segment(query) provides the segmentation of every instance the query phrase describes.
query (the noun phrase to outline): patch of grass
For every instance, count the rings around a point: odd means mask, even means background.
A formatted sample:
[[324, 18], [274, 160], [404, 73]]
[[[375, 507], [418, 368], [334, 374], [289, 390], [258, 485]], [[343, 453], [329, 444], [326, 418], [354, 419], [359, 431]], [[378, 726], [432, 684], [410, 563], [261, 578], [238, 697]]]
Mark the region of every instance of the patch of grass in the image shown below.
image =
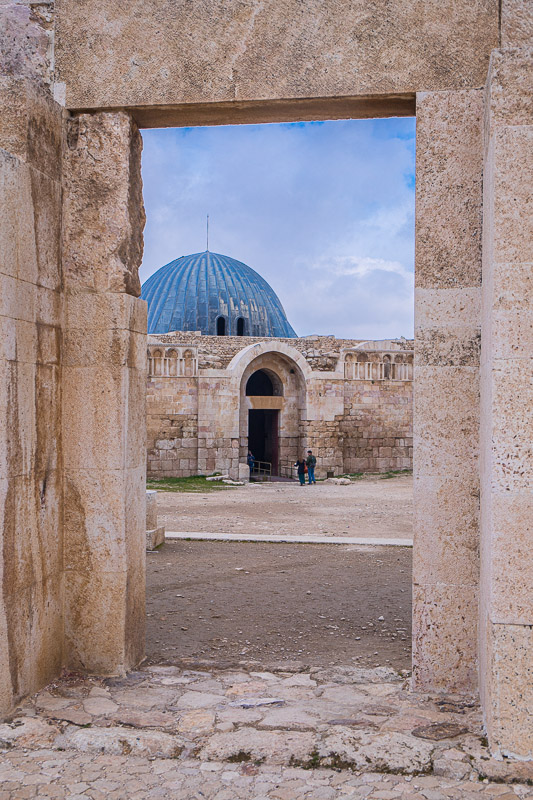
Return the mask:
[[335, 477], [339, 477], [348, 478], [352, 480], [358, 480], [363, 478], [364, 477], [364, 473], [358, 472], [354, 472], [356, 473], [345, 473]]
[[206, 476], [200, 475], [195, 476], [179, 478], [175, 477], [159, 478], [161, 479], [151, 478], [147, 479], [147, 489], [165, 492], [202, 493], [230, 490], [236, 487], [225, 484], [220, 481], [207, 481]]
[[289, 766], [297, 767], [301, 768], [305, 770], [311, 770], [320, 767], [321, 763], [321, 759], [318, 750], [314, 749], [310, 754], [309, 759], [305, 760], [295, 758], [292, 754], [289, 761]]

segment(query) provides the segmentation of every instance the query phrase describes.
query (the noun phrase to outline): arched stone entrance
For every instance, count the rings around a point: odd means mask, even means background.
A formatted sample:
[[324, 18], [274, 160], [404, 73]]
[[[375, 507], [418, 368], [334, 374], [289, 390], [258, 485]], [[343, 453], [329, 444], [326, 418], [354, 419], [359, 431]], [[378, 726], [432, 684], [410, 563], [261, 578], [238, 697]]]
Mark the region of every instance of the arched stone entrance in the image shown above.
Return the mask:
[[268, 349], [268, 342], [262, 346], [262, 352], [250, 361], [243, 370], [240, 382], [239, 403], [239, 433], [240, 461], [245, 460], [249, 447], [257, 460], [271, 463], [273, 476], [289, 477], [293, 474], [292, 466], [302, 446], [302, 421], [305, 417], [306, 401], [306, 381], [301, 368], [291, 354], [275, 349]]

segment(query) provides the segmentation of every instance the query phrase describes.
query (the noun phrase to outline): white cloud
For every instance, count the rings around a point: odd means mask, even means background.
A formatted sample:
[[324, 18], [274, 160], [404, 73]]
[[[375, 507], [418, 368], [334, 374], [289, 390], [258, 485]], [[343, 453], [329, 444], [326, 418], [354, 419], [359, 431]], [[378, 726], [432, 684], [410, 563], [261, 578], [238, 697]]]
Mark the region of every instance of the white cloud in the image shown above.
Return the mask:
[[142, 281], [162, 265], [179, 256], [205, 249], [205, 214], [210, 213], [210, 248], [244, 261], [264, 276], [278, 293], [293, 326], [299, 334], [326, 333], [361, 338], [413, 335], [414, 199], [414, 121], [403, 119], [186, 129], [144, 132], [143, 178], [147, 221]]

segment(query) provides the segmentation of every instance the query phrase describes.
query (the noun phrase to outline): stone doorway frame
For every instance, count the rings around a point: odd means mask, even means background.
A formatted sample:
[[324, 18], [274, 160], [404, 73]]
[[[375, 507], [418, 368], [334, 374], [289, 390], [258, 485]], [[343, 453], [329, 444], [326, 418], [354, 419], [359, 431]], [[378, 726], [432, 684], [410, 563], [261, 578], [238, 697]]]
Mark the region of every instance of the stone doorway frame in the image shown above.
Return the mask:
[[[531, 555], [525, 524], [531, 509], [530, 452], [522, 434], [531, 424], [530, 345], [522, 331], [529, 325], [530, 223], [516, 214], [527, 209], [531, 128], [528, 29], [516, 24], [525, 5], [505, 3], [500, 26], [500, 50], [493, 50], [485, 91], [480, 87], [486, 76], [486, 60], [415, 95], [414, 88], [427, 84], [421, 72], [389, 87], [410, 86], [410, 94], [345, 97], [351, 83], [333, 83], [332, 99], [236, 101], [143, 107], [122, 100], [102, 111], [102, 102], [61, 108], [27, 61], [27, 71], [6, 76], [2, 89], [7, 110], [0, 133], [3, 162], [10, 176], [6, 191], [17, 220], [7, 226], [10, 256], [1, 279], [6, 287], [3, 391], [10, 392], [10, 422], [0, 433], [6, 458], [4, 479], [3, 586], [0, 595], [0, 706], [5, 709], [55, 676], [63, 664], [107, 675], [129, 669], [142, 658], [144, 613], [144, 436], [146, 345], [145, 306], [138, 298], [143, 223], [139, 126], [218, 124], [417, 115], [415, 347], [415, 426], [414, 685], [428, 691], [481, 693], [492, 750], [533, 758], [532, 687], [529, 655], [533, 642], [533, 608], [530, 589]], [[40, 553], [28, 569], [20, 553]], [[228, 451], [238, 450], [238, 427]]]
[[[186, 106], [130, 109], [139, 128], [240, 124], [310, 120], [382, 118], [404, 116], [416, 117], [415, 333], [414, 418], [415, 537], [413, 559], [413, 683], [419, 689], [476, 694], [478, 686], [478, 655], [472, 644], [478, 640], [479, 564], [479, 464], [481, 284], [481, 234], [483, 159], [483, 89], [470, 89], [381, 97], [190, 104]], [[462, 221], [458, 228], [452, 227], [455, 219]]]
[[[66, 170], [74, 195], [66, 196], [66, 208], [74, 198], [73, 211], [79, 212], [84, 192], [93, 191], [95, 182], [110, 182], [106, 162], [129, 166], [113, 173], [114, 193], [108, 193], [109, 215], [115, 214], [116, 196], [128, 199], [129, 242], [139, 242], [144, 222], [141, 191], [139, 127], [243, 124], [321, 119], [354, 119], [417, 116], [415, 271], [415, 362], [414, 389], [415, 537], [413, 567], [413, 652], [414, 686], [427, 690], [474, 694], [477, 690], [477, 654], [472, 645], [478, 634], [479, 554], [479, 480], [478, 459], [481, 251], [483, 91], [475, 89], [389, 97], [208, 104], [81, 113], [70, 118]], [[90, 241], [91, 225], [80, 215], [72, 223], [77, 235], [66, 242], [67, 262], [72, 239], [85, 235]], [[246, 347], [228, 368], [236, 374], [249, 353]], [[90, 639], [91, 630], [72, 632], [72, 641]], [[104, 650], [107, 631], [101, 630], [95, 654]], [[131, 278], [134, 282], [141, 256], [138, 246]], [[95, 139], [100, 149], [97, 160], [89, 151]], [[453, 510], [441, 500], [448, 494], [453, 497]], [[452, 219], [461, 218], [460, 230], [449, 227]], [[455, 509], [460, 509], [461, 527], [456, 527]], [[237, 447], [240, 434], [238, 428], [231, 435]], [[122, 668], [137, 657], [120, 661]], [[254, 345], [253, 358], [263, 352]], [[130, 644], [126, 627], [124, 649]], [[138, 291], [125, 287], [125, 291], [134, 295]], [[436, 168], [441, 181], [434, 182]], [[129, 629], [137, 630], [140, 620]], [[113, 657], [107, 662], [112, 670]]]

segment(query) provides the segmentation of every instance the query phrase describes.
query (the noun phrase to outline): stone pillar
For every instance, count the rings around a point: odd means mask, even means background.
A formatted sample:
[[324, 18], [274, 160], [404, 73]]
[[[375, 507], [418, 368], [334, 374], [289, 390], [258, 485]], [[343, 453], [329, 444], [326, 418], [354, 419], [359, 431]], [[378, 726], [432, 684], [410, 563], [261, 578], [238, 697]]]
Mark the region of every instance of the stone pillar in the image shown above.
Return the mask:
[[65, 483], [65, 657], [67, 666], [101, 674], [119, 673], [137, 664], [144, 652], [145, 567], [145, 486], [146, 304], [138, 298], [140, 288], [137, 270], [141, 260], [144, 217], [140, 171], [141, 137], [127, 113], [97, 113], [78, 116], [69, 121], [64, 159], [64, 268], [66, 295], [63, 402], [63, 420]]
[[0, 714], [6, 712], [23, 696], [36, 691], [60, 671], [62, 660], [62, 508], [61, 365], [62, 322], [61, 225], [61, 163], [64, 110], [52, 100], [48, 87], [51, 75], [50, 34], [30, 5], [3, 0], [0, 4]]
[[[482, 518], [481, 623], [480, 649], [481, 663], [481, 688], [487, 731], [493, 752], [528, 759], [533, 758], [533, 384], [533, 206], [531, 191], [533, 183], [533, 49], [506, 49], [493, 52], [486, 93], [485, 134], [482, 361]], [[516, 28], [522, 37], [527, 20], [532, 34], [531, 6], [516, 1], [504, 4], [504, 21], [511, 25], [510, 8], [519, 11]], [[507, 41], [514, 31], [504, 26], [502, 40]]]
[[479, 374], [481, 263], [482, 155], [482, 89], [418, 94], [417, 103], [415, 336], [414, 407], [414, 486], [415, 520], [413, 575], [413, 686], [421, 690], [471, 693], [477, 690], [477, 634], [479, 567]]
[[[62, 488], [61, 393], [62, 291], [60, 244], [61, 232], [61, 160], [63, 112], [45, 89], [27, 78], [4, 76], [0, 78], [0, 500], [0, 712], [5, 711], [22, 696], [35, 691], [60, 671], [62, 654]], [[3, 32], [0, 24], [0, 45]]]

